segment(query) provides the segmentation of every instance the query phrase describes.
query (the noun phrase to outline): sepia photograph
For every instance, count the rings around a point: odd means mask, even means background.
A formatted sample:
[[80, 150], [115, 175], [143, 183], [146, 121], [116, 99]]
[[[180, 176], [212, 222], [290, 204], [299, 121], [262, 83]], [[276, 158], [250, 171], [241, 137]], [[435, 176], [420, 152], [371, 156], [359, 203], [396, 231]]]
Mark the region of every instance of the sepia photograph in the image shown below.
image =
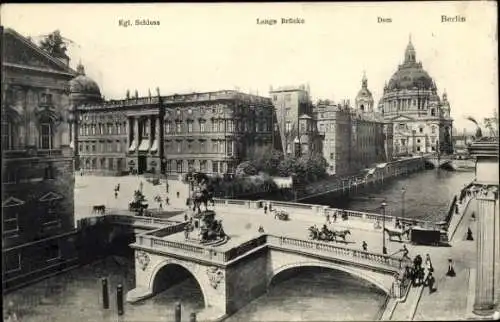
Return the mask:
[[500, 320], [500, 268], [498, 38], [497, 1], [351, 2], [36, 4], [2, 4], [0, 8], [1, 34], [2, 293], [3, 321], [42, 322], [158, 322], [393, 321]]

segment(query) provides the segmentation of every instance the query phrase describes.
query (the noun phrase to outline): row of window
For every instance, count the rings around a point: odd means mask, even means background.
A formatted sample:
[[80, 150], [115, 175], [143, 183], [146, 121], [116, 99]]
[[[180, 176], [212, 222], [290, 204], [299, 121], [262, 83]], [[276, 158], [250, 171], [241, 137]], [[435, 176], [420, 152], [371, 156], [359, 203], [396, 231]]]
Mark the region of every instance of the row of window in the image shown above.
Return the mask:
[[79, 136], [98, 135], [102, 135], [106, 134], [111, 135], [127, 134], [127, 123], [125, 122], [123, 123], [109, 123], [105, 124], [101, 123], [95, 124], [84, 124], [80, 125], [79, 130]]
[[[5, 252], [3, 257], [4, 261], [4, 269], [6, 273], [10, 273], [17, 272], [22, 270], [22, 255], [20, 250], [14, 250]], [[44, 246], [40, 254], [40, 260], [46, 263], [50, 263], [61, 259], [61, 250], [57, 242], [54, 242]]]
[[[409, 126], [405, 123], [401, 123], [397, 125], [400, 130], [411, 130], [411, 127]], [[436, 133], [437, 127], [438, 126], [432, 125], [431, 128], [431, 133], [434, 134]], [[418, 132], [421, 133], [425, 132], [424, 131], [424, 127], [420, 126], [418, 128]]]
[[[24, 148], [26, 139], [26, 132], [25, 128], [17, 125], [7, 120], [2, 120], [1, 127], [1, 142], [3, 150], [11, 150], [17, 148]], [[44, 121], [39, 124], [38, 129], [38, 148], [43, 149], [54, 149], [54, 125], [48, 121]]]
[[212, 119], [209, 123], [205, 120], [201, 119], [196, 122], [198, 126], [195, 129], [195, 121], [191, 120], [187, 120], [186, 122], [180, 120], [173, 122], [168, 121], [164, 123], [164, 131], [166, 134], [173, 133], [181, 133], [188, 132], [186, 133], [201, 132], [213, 132], [217, 133], [222, 132], [248, 132], [255, 128], [255, 132], [266, 132], [271, 131], [271, 122], [264, 120], [262, 122], [247, 120], [246, 122], [238, 120]]
[[[93, 158], [89, 158], [85, 159], [86, 158], [82, 159], [82, 166], [84, 169], [99, 169], [118, 170], [123, 170], [123, 166], [125, 163], [124, 159], [119, 158], [113, 159], [115, 158], [99, 158], [101, 159]], [[114, 160], [116, 160], [116, 164], [115, 162]], [[98, 168], [98, 164], [99, 164], [99, 168]]]
[[182, 141], [178, 140], [179, 141], [165, 141], [165, 151], [167, 154], [172, 152], [181, 153], [225, 153], [230, 156], [233, 154], [234, 146], [234, 140], [212, 140], [208, 142], [204, 140], [200, 140], [197, 142], [193, 140]]
[[93, 153], [120, 152], [125, 151], [125, 143], [118, 140], [116, 141], [103, 141], [99, 142], [95, 141], [89, 142], [81, 142], [79, 145], [79, 152], [82, 153], [85, 151], [85, 153]]
[[182, 173], [186, 172], [190, 169], [195, 169], [195, 171], [199, 171], [204, 173], [208, 172], [219, 173], [234, 173], [234, 167], [233, 163], [229, 162], [217, 161], [211, 161], [211, 169], [208, 168], [209, 162], [206, 160], [201, 160], [196, 164], [194, 160], [188, 160], [186, 168], [184, 160], [167, 160], [166, 165], [166, 169], [167, 173], [173, 173], [174, 171], [178, 173]]
[[55, 168], [50, 164], [41, 169], [25, 169], [21, 168], [11, 169], [5, 171], [2, 176], [2, 184], [12, 184], [32, 182], [47, 180], [55, 178]]
[[[14, 205], [12, 206], [6, 206], [2, 207], [3, 227], [3, 236], [7, 235], [9, 237], [14, 237], [18, 236], [19, 230], [19, 217], [23, 211], [24, 205]], [[42, 203], [41, 209], [37, 212], [37, 216], [39, 217], [41, 225], [41, 229], [44, 230], [51, 227], [58, 226], [60, 223], [60, 218], [57, 212], [58, 206], [58, 200], [50, 200]]]

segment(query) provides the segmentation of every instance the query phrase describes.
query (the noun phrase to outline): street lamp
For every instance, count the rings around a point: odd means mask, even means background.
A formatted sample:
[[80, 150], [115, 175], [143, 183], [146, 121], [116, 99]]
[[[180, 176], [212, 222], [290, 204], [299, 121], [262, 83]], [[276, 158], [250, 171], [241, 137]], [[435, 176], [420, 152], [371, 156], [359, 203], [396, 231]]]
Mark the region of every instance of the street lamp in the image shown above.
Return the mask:
[[387, 254], [387, 250], [385, 242], [385, 209], [387, 205], [385, 201], [381, 204], [382, 217], [383, 225], [382, 229], [383, 235], [382, 233], [383, 239], [383, 248], [382, 250], [383, 254]]
[[402, 187], [401, 193], [402, 195], [402, 204], [401, 219], [404, 220], [405, 212], [405, 195], [406, 191], [405, 187]]

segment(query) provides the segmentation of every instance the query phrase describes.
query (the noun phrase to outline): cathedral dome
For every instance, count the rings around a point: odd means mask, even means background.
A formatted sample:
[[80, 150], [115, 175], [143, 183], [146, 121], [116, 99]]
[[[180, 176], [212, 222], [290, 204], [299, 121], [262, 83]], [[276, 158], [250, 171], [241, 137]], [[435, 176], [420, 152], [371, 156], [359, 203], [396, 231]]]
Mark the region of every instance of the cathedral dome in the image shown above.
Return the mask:
[[388, 90], [417, 89], [421, 89], [430, 90], [435, 88], [433, 80], [426, 71], [422, 68], [422, 64], [420, 62], [416, 63], [416, 53], [410, 38], [410, 41], [406, 49], [404, 62], [393, 75], [390, 80], [387, 87]]
[[388, 90], [415, 89], [425, 89], [430, 90], [434, 87], [432, 78], [429, 75], [421, 66], [421, 64], [416, 64], [406, 67], [404, 63], [400, 68], [391, 78], [388, 84]]
[[101, 93], [99, 87], [95, 81], [85, 75], [84, 67], [80, 63], [77, 67], [78, 76], [70, 81], [70, 94], [79, 96], [82, 95], [89, 98], [96, 98], [101, 99]]

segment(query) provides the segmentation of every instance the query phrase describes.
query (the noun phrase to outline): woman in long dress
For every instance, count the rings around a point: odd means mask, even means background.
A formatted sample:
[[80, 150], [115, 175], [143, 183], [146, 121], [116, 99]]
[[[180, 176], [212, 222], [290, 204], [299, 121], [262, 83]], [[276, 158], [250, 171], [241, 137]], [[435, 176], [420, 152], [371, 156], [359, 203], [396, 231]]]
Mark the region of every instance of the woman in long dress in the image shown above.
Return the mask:
[[427, 271], [427, 273], [431, 273], [433, 272], [433, 268], [432, 263], [430, 257], [430, 255], [428, 254], [426, 254], [426, 258], [424, 266]]

